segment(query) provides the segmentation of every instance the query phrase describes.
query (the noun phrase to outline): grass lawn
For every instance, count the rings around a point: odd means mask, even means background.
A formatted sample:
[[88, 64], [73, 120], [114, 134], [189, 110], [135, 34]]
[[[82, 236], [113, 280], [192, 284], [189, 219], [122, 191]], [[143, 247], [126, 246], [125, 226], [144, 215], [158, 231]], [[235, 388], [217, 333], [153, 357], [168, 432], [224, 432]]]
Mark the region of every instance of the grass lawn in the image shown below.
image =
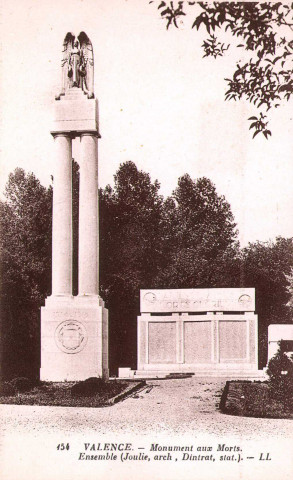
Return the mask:
[[115, 380], [109, 380], [103, 381], [96, 392], [86, 392], [76, 395], [72, 389], [76, 384], [76, 382], [40, 382], [28, 391], [22, 392], [17, 391], [14, 393], [8, 392], [5, 394], [3, 387], [0, 396], [0, 404], [31, 405], [63, 406], [78, 407], [103, 407], [111, 405], [115, 403], [143, 386], [144, 382], [134, 382]]
[[292, 396], [277, 398], [268, 383], [264, 382], [234, 381], [227, 381], [223, 392], [220, 404], [220, 410], [224, 413], [233, 415], [254, 417], [277, 418], [293, 418], [293, 401]]

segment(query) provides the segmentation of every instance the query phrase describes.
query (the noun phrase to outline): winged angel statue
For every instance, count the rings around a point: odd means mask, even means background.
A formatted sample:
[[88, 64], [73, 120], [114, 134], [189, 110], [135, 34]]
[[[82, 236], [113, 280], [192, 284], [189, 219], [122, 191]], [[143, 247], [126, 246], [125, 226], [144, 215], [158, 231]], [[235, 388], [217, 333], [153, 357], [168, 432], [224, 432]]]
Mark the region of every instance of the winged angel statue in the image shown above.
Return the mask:
[[56, 96], [57, 101], [69, 89], [74, 87], [81, 88], [88, 98], [94, 98], [94, 60], [92, 43], [86, 34], [82, 32], [76, 37], [70, 32], [66, 34], [63, 44], [63, 55], [61, 64], [62, 72], [62, 82], [61, 93]]

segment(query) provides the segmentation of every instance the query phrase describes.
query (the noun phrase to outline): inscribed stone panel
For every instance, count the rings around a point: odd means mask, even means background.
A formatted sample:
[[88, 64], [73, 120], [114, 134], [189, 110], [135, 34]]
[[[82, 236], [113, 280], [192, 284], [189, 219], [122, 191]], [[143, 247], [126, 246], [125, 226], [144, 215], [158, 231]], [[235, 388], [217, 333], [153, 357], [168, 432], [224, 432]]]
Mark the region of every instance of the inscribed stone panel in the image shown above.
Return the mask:
[[167, 289], [161, 290], [157, 289], [151, 290], [140, 290], [140, 311], [147, 313], [170, 312], [196, 312], [217, 311], [221, 312], [228, 311], [241, 311], [246, 312], [255, 310], [255, 288], [210, 288], [208, 289]]
[[205, 321], [201, 322], [197, 321], [195, 322], [184, 322], [184, 363], [190, 364], [197, 363], [210, 363], [212, 354], [211, 351], [211, 322]]
[[149, 363], [176, 363], [176, 322], [149, 322]]
[[220, 361], [224, 361], [243, 360], [246, 358], [247, 340], [247, 327], [245, 321], [229, 321], [221, 320], [219, 323], [219, 344]]

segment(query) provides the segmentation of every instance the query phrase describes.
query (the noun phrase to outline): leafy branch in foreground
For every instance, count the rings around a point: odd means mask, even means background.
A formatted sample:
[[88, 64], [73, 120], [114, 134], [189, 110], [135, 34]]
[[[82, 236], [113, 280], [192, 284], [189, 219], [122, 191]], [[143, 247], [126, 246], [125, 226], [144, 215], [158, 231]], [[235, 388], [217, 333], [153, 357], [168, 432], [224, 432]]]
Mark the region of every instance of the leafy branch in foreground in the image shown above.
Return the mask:
[[[238, 62], [232, 78], [226, 78], [228, 89], [225, 94], [225, 100], [238, 100], [244, 98], [259, 108], [269, 109], [279, 107], [282, 101], [289, 101], [293, 92], [293, 42], [292, 38], [293, 22], [293, 3], [271, 2], [224, 2], [166, 1], [155, 2], [151, 1], [148, 3], [158, 3], [157, 8], [160, 12], [161, 17], [166, 21], [166, 28], [173, 26], [178, 27], [178, 20], [191, 14], [186, 12], [185, 8], [194, 9], [196, 14], [190, 27], [198, 29], [204, 27], [211, 36], [203, 42], [204, 57], [211, 56], [215, 58], [223, 55], [230, 45], [225, 46], [214, 34], [217, 29], [229, 32], [240, 41], [236, 46], [250, 52], [251, 58], [246, 62]], [[261, 131], [266, 138], [272, 133], [266, 128], [268, 122], [264, 122], [263, 115], [254, 126], [253, 138]]]
[[216, 58], [219, 56], [223, 56], [224, 52], [229, 49], [230, 45], [225, 46], [224, 43], [217, 41], [217, 37], [211, 34], [209, 38], [203, 42], [203, 43], [202, 47], [205, 53], [202, 57], [210, 56], [214, 56], [212, 57]]
[[267, 129], [268, 121], [266, 121], [266, 115], [265, 115], [261, 112], [259, 117], [253, 116], [247, 120], [252, 121], [252, 122], [249, 128], [250, 129], [254, 128], [256, 130], [255, 131], [253, 135], [253, 139], [258, 133], [262, 132], [267, 139], [269, 134], [271, 137], [271, 131]]

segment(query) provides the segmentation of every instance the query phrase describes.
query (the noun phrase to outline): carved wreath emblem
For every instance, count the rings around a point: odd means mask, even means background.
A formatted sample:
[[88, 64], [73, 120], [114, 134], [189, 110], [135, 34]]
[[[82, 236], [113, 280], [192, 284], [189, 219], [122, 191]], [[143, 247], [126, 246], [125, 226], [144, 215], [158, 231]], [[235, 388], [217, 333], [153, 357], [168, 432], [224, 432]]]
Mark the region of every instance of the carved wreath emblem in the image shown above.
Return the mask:
[[87, 333], [85, 328], [83, 324], [75, 320], [67, 320], [58, 325], [55, 332], [55, 341], [59, 349], [65, 353], [74, 354], [80, 352], [85, 346], [87, 342]]
[[153, 292], [149, 292], [144, 295], [144, 300], [147, 301], [147, 302], [152, 304], [156, 302], [156, 296]]
[[241, 306], [246, 307], [250, 305], [251, 303], [251, 297], [249, 295], [245, 294], [244, 294], [239, 297], [238, 301]]

